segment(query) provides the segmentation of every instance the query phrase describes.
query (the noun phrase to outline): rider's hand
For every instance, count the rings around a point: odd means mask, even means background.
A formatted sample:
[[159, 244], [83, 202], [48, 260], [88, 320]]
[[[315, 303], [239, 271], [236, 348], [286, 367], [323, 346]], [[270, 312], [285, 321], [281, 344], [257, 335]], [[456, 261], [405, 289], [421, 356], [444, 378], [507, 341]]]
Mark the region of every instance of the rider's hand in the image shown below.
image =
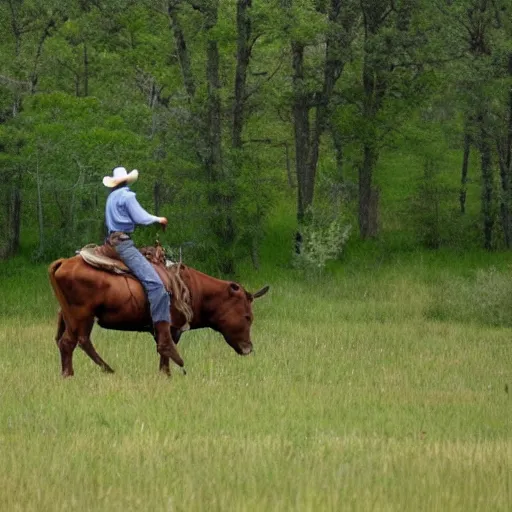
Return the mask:
[[166, 217], [160, 217], [159, 222], [165, 227], [166, 225], [167, 227], [168, 221]]

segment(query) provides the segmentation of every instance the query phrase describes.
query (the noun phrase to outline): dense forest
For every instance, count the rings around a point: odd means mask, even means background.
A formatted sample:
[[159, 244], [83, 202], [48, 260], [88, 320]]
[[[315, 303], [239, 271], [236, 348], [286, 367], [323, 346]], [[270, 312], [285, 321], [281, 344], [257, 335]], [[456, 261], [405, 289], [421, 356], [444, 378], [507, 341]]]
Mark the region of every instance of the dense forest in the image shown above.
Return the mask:
[[[0, 0], [0, 260], [27, 251], [35, 261], [68, 255], [87, 242], [101, 243], [104, 235], [103, 210], [107, 192], [101, 181], [117, 165], [141, 171], [134, 189], [145, 209], [170, 218], [164, 242], [171, 247], [187, 247], [188, 254], [213, 263], [221, 274], [233, 274], [242, 258], [258, 267], [269, 218], [283, 215], [284, 206], [293, 206], [294, 235], [280, 240], [293, 257], [320, 264], [338, 255], [348, 238], [378, 239], [395, 232], [400, 243], [431, 248], [453, 245], [466, 248], [509, 249], [512, 244], [512, 0], [67, 0]], [[155, 238], [156, 228], [140, 237]]]

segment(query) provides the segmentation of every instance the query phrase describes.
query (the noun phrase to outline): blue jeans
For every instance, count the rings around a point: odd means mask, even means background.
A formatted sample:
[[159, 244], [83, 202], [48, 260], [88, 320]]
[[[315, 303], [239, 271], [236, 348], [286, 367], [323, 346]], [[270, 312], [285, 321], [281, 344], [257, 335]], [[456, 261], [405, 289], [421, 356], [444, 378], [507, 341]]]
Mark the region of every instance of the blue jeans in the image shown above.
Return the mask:
[[122, 260], [130, 269], [139, 280], [146, 291], [149, 299], [151, 316], [154, 323], [161, 321], [170, 322], [170, 297], [161, 280], [157, 273], [148, 261], [135, 246], [132, 240], [126, 240], [119, 243], [115, 248]]

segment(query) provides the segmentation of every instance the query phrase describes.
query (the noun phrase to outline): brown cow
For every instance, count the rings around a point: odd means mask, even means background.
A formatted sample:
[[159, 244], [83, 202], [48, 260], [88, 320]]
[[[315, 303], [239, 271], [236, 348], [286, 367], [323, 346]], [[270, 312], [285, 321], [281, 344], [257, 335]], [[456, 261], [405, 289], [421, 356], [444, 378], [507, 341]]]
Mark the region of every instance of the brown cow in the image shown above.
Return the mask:
[[[66, 377], [74, 375], [72, 361], [73, 352], [78, 344], [94, 362], [108, 372], [113, 372], [112, 368], [98, 355], [89, 337], [95, 321], [103, 328], [128, 331], [151, 332], [155, 336], [144, 290], [138, 280], [128, 275], [116, 275], [91, 267], [79, 255], [68, 259], [60, 259], [52, 263], [49, 268], [50, 281], [61, 308], [56, 339], [61, 355], [62, 375]], [[209, 327], [221, 333], [227, 342], [238, 354], [248, 355], [253, 349], [250, 333], [250, 328], [253, 320], [252, 301], [268, 292], [268, 285], [255, 293], [249, 293], [239, 284], [214, 278], [182, 264], [180, 275], [190, 294], [190, 306], [192, 310], [191, 329]], [[175, 309], [175, 301], [171, 300], [171, 316], [173, 323], [171, 331], [174, 341], [178, 342], [185, 319], [183, 315]], [[169, 357], [160, 356], [160, 370], [169, 375]], [[183, 367], [183, 362], [177, 352], [176, 364]]]

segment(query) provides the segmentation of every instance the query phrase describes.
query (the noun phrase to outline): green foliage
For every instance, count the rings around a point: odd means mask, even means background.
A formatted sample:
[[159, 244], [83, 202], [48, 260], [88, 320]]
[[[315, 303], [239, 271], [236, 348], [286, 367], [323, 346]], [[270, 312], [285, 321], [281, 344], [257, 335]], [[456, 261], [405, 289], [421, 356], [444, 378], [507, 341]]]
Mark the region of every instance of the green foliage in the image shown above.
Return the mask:
[[[315, 109], [322, 101], [326, 39], [339, 25], [328, 19], [329, 1], [308, 0], [253, 2], [250, 12], [252, 33], [241, 154], [235, 156], [230, 145], [237, 43], [235, 2], [174, 2], [188, 55], [196, 94], [190, 97], [184, 84], [175, 31], [165, 6], [157, 1], [116, 0], [108, 2], [17, 2], [0, 4], [0, 176], [7, 185], [0, 193], [0, 218], [3, 239], [11, 228], [6, 220], [13, 194], [22, 197], [20, 233], [22, 244], [44, 259], [72, 251], [81, 243], [101, 239], [105, 193], [100, 180], [116, 164], [141, 170], [137, 191], [146, 209], [157, 208], [172, 221], [165, 237], [173, 247], [188, 243], [190, 254], [204, 262], [230, 257], [245, 261], [260, 250], [272, 212], [291, 205], [295, 176], [287, 182], [287, 171], [294, 168], [294, 142], [291, 40], [304, 44], [304, 100], [310, 104], [309, 130], [315, 129]], [[509, 0], [474, 8], [479, 2], [383, 2], [342, 2], [342, 29], [334, 32], [344, 41], [335, 57], [343, 66], [328, 108], [328, 123], [339, 131], [343, 154], [341, 165], [329, 140], [329, 127], [323, 132], [316, 178], [315, 202], [322, 194], [322, 179], [334, 179], [351, 197], [340, 226], [357, 221], [356, 202], [364, 143], [378, 154], [373, 180], [380, 190], [383, 240], [405, 238], [436, 247], [449, 244], [467, 247], [478, 243], [480, 226], [479, 127], [474, 121], [477, 107], [487, 112], [486, 130], [491, 136], [495, 163], [497, 141], [507, 140], [509, 82], [508, 60], [512, 46]], [[209, 39], [218, 43], [222, 134], [222, 183], [212, 184], [205, 170], [208, 156], [206, 45]], [[463, 130], [474, 136], [466, 217], [457, 215]], [[226, 248], [212, 229], [226, 214], [208, 199], [220, 193], [231, 195], [235, 236], [231, 247]], [[204, 7], [218, 6], [216, 25], [206, 31]], [[365, 31], [366, 14], [371, 15], [386, 14], [372, 32]], [[370, 68], [377, 87], [369, 93], [364, 87], [363, 71]], [[497, 210], [501, 197], [496, 163], [493, 170], [496, 189], [492, 207]], [[480, 34], [485, 51], [476, 52], [470, 34]], [[436, 171], [428, 176], [423, 173], [424, 160], [435, 162]], [[140, 239], [150, 241], [155, 233], [139, 233]], [[498, 225], [495, 246], [501, 244]]]
[[350, 226], [341, 224], [339, 220], [334, 220], [326, 225], [319, 224], [318, 220], [313, 220], [313, 223], [304, 227], [301, 232], [302, 238], [300, 253], [294, 255], [294, 262], [295, 266], [309, 272], [320, 272], [324, 270], [327, 262], [335, 259], [339, 257], [348, 239], [350, 231]]
[[[143, 162], [147, 157], [147, 143], [129, 128], [121, 117], [106, 116], [96, 98], [78, 98], [61, 93], [47, 94], [39, 94], [25, 101], [24, 112], [4, 131], [6, 138], [5, 149], [24, 167], [23, 180], [26, 193], [25, 200], [32, 202], [34, 217], [39, 219], [39, 242], [35, 257], [47, 259], [70, 253], [89, 242], [100, 242], [103, 231], [103, 212], [105, 195], [101, 183], [101, 178], [120, 162]], [[22, 134], [23, 140], [17, 145], [12, 142], [16, 134]]]
[[338, 258], [341, 254], [349, 238], [351, 227], [347, 222], [341, 209], [335, 212], [330, 211], [320, 208], [310, 208], [306, 213], [307, 220], [300, 230], [300, 252], [295, 252], [293, 262], [295, 267], [301, 269], [307, 273], [311, 273], [316, 274], [324, 271], [327, 263]]

